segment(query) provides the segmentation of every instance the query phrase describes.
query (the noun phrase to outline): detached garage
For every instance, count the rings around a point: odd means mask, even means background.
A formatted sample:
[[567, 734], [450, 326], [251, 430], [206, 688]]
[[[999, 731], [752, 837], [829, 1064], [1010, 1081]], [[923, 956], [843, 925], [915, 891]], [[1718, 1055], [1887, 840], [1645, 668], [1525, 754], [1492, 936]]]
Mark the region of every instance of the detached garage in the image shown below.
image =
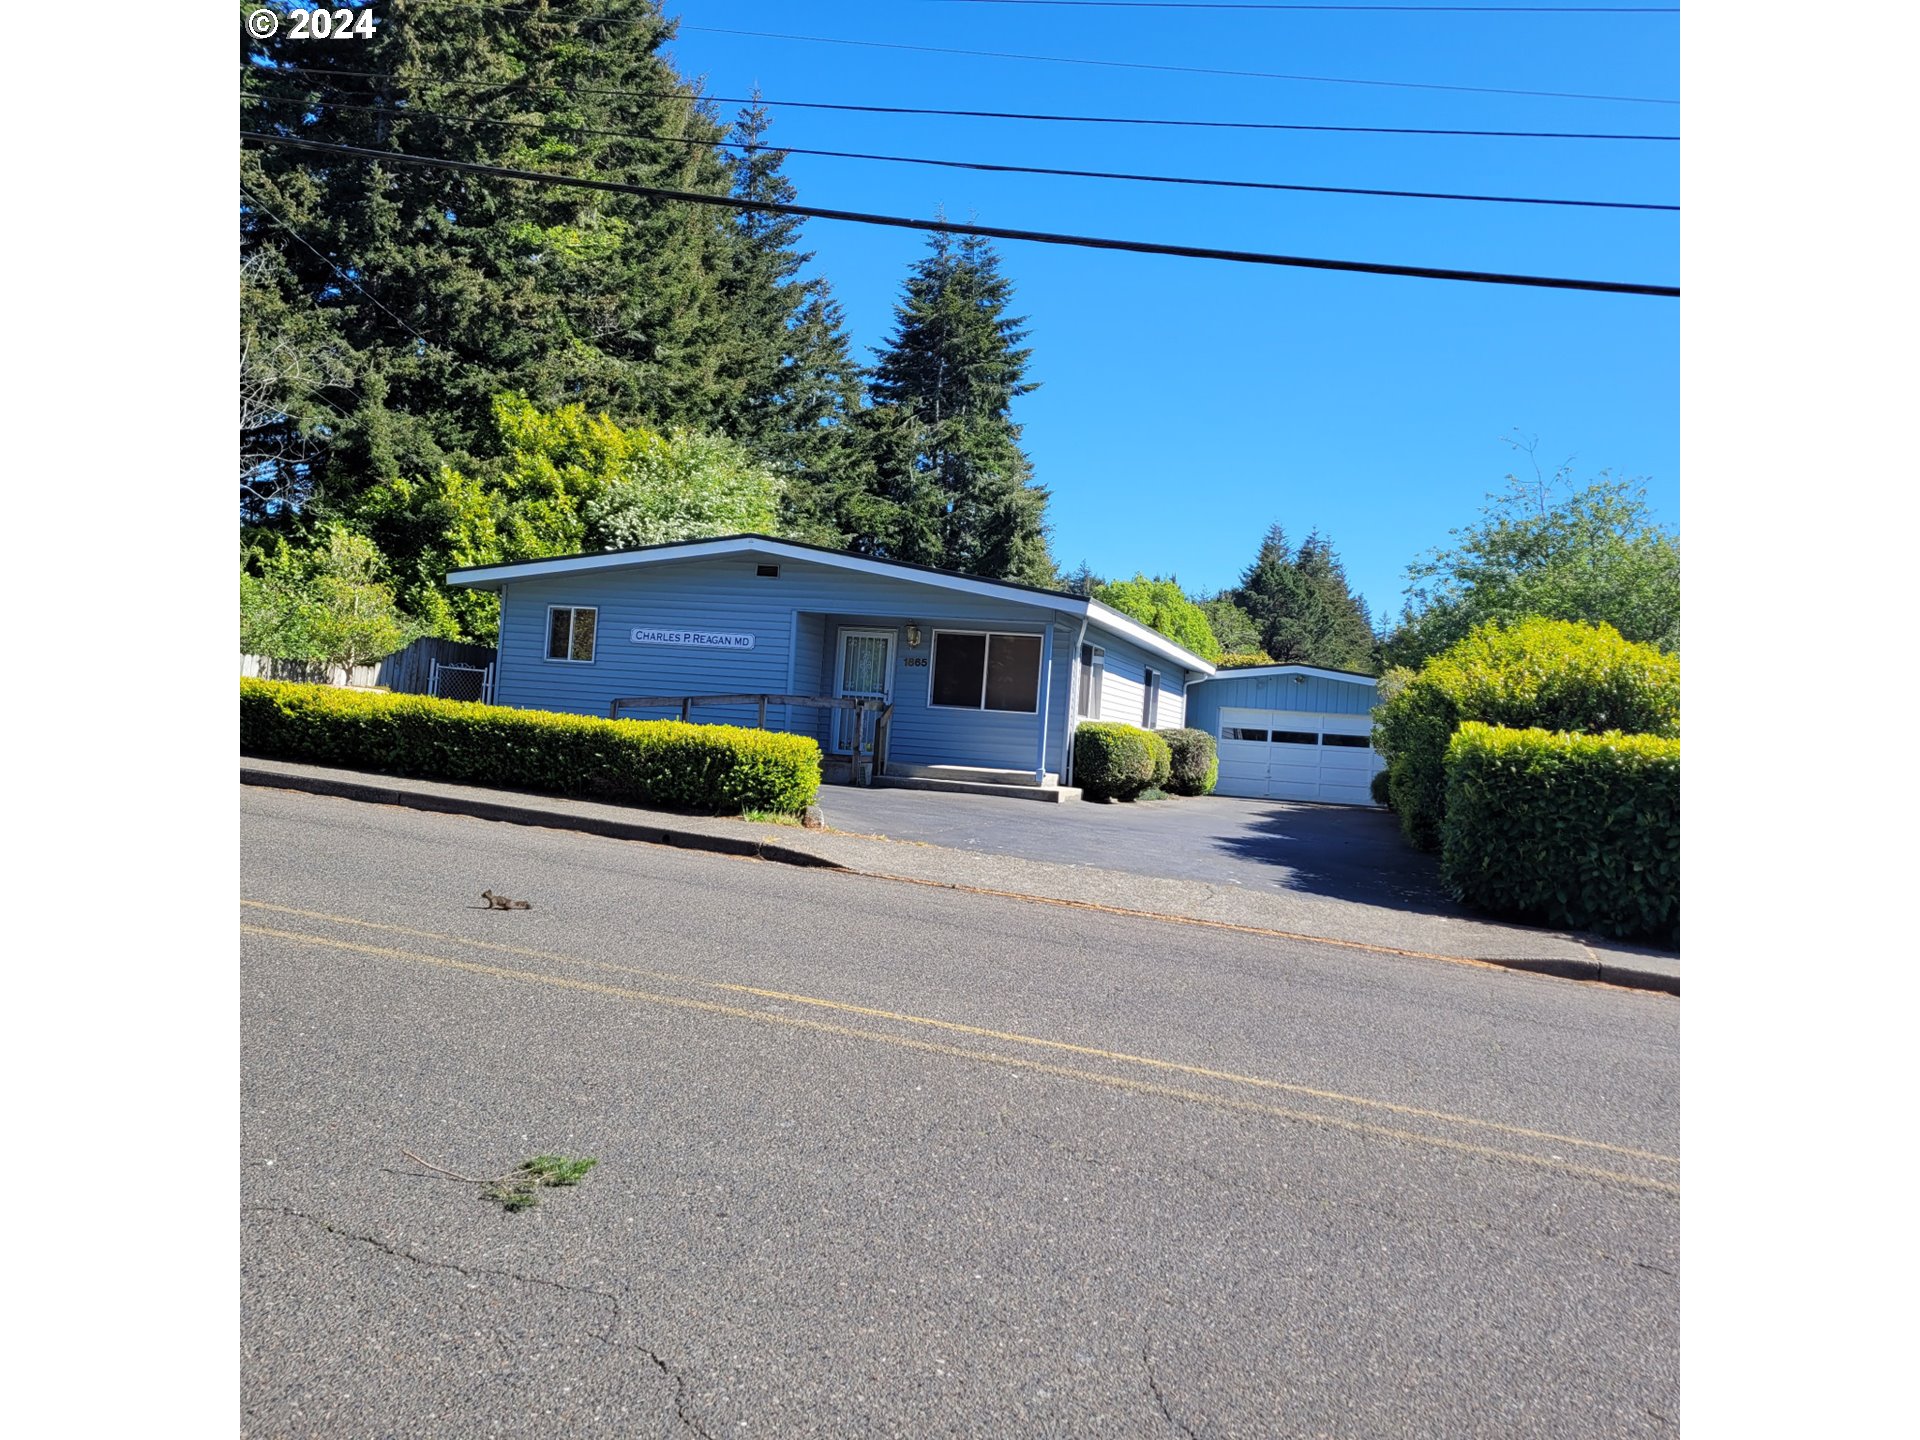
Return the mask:
[[1219, 776], [1215, 793], [1226, 796], [1371, 805], [1371, 777], [1386, 766], [1371, 746], [1371, 711], [1376, 702], [1376, 682], [1372, 677], [1302, 665], [1289, 664], [1226, 671], [1193, 684], [1188, 690], [1188, 725], [1212, 732], [1219, 745]]

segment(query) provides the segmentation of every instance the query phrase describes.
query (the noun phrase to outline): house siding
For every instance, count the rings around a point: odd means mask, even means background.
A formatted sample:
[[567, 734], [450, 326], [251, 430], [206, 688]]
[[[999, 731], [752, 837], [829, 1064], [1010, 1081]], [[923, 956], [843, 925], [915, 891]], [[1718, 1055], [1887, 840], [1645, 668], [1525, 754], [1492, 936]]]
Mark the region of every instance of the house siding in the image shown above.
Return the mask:
[[1186, 723], [1186, 681], [1190, 673], [1163, 657], [1154, 655], [1127, 639], [1090, 622], [1085, 643], [1104, 649], [1104, 674], [1099, 719], [1140, 726], [1144, 717], [1145, 673], [1149, 668], [1157, 672], [1156, 688], [1160, 695], [1155, 730], [1182, 728]]
[[[1080, 623], [1050, 612], [1042, 595], [1031, 605], [781, 556], [778, 577], [759, 577], [755, 566], [770, 557], [746, 553], [560, 576], [515, 579], [503, 595], [498, 685], [503, 704], [604, 716], [619, 695], [834, 691], [841, 628], [889, 629], [895, 633], [890, 757], [904, 764], [958, 764], [1033, 771], [1039, 758], [1041, 724], [1047, 725], [1046, 770], [1059, 772], [1072, 684], [1071, 648]], [[1039, 715], [938, 708], [928, 704], [932, 666], [907, 663], [930, 658], [935, 628], [1052, 635], [1052, 680]], [[595, 660], [586, 665], [544, 659], [548, 606], [592, 605], [599, 610]], [[633, 644], [629, 633], [639, 625], [750, 633], [752, 650], [716, 651]], [[770, 712], [767, 723], [830, 740], [825, 711], [795, 709], [789, 719]], [[755, 723], [754, 707], [702, 707], [693, 713], [702, 723]], [[908, 648], [907, 624], [920, 626], [921, 644]], [[677, 713], [663, 709], [639, 715], [640, 719]]]

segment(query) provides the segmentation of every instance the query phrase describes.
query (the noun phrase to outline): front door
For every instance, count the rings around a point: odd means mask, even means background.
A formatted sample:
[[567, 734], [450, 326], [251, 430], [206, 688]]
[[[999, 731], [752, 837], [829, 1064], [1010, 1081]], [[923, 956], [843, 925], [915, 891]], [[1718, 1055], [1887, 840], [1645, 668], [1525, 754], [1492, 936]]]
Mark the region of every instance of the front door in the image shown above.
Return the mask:
[[[887, 630], [842, 629], [840, 633], [836, 695], [842, 697], [862, 697], [884, 700], [890, 696], [895, 632]], [[852, 754], [856, 745], [851, 709], [837, 709], [834, 713], [834, 753]], [[872, 752], [873, 726], [867, 725], [865, 735], [859, 737], [863, 754]]]

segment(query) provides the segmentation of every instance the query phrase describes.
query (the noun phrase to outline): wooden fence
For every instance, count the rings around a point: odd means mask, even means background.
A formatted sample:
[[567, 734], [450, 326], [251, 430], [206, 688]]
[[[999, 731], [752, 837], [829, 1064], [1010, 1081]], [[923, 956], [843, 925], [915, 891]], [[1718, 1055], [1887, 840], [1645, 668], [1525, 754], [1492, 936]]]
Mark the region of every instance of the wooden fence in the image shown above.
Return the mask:
[[425, 637], [377, 662], [346, 668], [242, 654], [241, 676], [344, 686], [383, 687], [397, 693], [428, 694], [432, 664], [486, 666], [495, 662], [494, 647]]

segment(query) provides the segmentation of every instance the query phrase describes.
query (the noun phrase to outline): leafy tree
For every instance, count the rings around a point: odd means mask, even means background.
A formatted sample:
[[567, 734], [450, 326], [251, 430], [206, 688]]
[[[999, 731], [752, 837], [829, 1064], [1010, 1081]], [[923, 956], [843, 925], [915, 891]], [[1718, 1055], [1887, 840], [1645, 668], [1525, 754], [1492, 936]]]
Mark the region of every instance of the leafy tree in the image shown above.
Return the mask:
[[1223, 653], [1216, 663], [1217, 670], [1241, 669], [1273, 665], [1277, 663], [1272, 656], [1261, 650], [1231, 651]]
[[1351, 593], [1343, 569], [1329, 542], [1314, 532], [1294, 551], [1280, 525], [1273, 525], [1230, 599], [1258, 626], [1259, 649], [1271, 655], [1276, 663], [1308, 664], [1362, 673], [1373, 673], [1376, 642], [1363, 599]]
[[1220, 658], [1222, 649], [1203, 611], [1187, 597], [1173, 578], [1150, 578], [1138, 572], [1132, 580], [1102, 583], [1094, 593], [1101, 602], [1130, 616], [1212, 663]]
[[1226, 593], [1197, 601], [1224, 652], [1231, 654], [1259, 652], [1261, 644], [1260, 629], [1251, 616]]
[[879, 353], [862, 428], [872, 468], [871, 484], [883, 533], [857, 541], [872, 553], [1039, 585], [1054, 584], [1057, 574], [1047, 546], [1046, 489], [1036, 484], [1010, 412], [1012, 401], [1036, 388], [1025, 379], [1031, 350], [1022, 346], [1024, 321], [1007, 313], [1013, 292], [991, 247], [976, 236], [959, 240], [939, 232], [908, 278], [888, 346]]
[[586, 507], [590, 548], [627, 548], [723, 534], [778, 533], [781, 483], [740, 446], [728, 439], [677, 429], [664, 436], [642, 435], [619, 477]]
[[491, 428], [478, 459], [464, 466], [445, 465], [422, 479], [400, 477], [364, 493], [350, 513], [393, 559], [404, 580], [406, 604], [432, 634], [490, 641], [497, 623], [497, 598], [478, 592], [445, 588], [444, 575], [452, 569], [748, 531], [779, 532], [781, 482], [732, 441], [678, 428], [664, 434], [644, 425], [623, 425], [575, 404], [544, 411], [521, 395], [496, 397]]
[[1409, 592], [1400, 620], [1385, 642], [1386, 657], [1396, 665], [1414, 666], [1449, 648], [1486, 621], [1512, 621], [1530, 616], [1611, 626], [1629, 640], [1678, 651], [1680, 630], [1679, 546], [1676, 537], [1652, 518], [1642, 485], [1603, 475], [1579, 490], [1571, 490], [1564, 465], [1550, 478], [1524, 481], [1509, 474], [1507, 491], [1490, 499], [1480, 524], [1453, 531], [1454, 544], [1436, 549], [1408, 567]]
[[368, 538], [337, 524], [328, 527], [320, 544], [304, 550], [281, 547], [252, 557], [256, 570], [241, 573], [241, 651], [350, 669], [400, 650], [412, 637], [412, 630], [400, 614], [378, 550]]
[[280, 508], [299, 505], [305, 499], [311, 460], [323, 451], [354, 399], [350, 383], [354, 361], [319, 311], [290, 305], [278, 274], [282, 264], [277, 249], [265, 246], [245, 258], [240, 266], [239, 425], [240, 504], [243, 523], [263, 521]]

